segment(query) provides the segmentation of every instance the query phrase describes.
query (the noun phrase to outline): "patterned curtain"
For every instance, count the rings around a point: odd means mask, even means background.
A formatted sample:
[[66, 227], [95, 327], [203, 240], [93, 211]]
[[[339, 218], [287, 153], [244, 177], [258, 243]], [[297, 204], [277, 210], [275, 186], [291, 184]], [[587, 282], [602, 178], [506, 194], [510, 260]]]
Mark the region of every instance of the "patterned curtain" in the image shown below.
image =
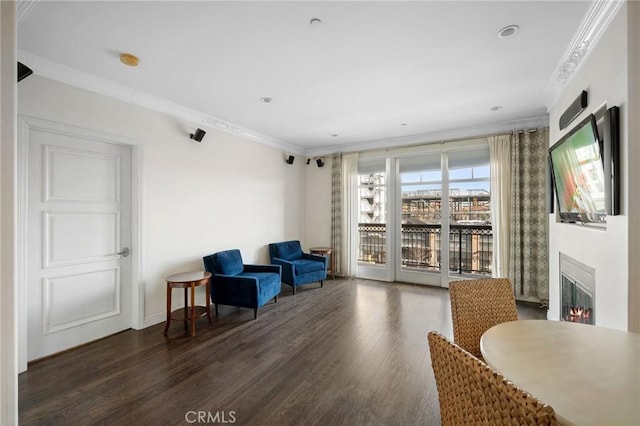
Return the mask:
[[342, 199], [342, 153], [336, 153], [332, 155], [332, 166], [331, 183], [332, 187], [331, 194], [331, 247], [333, 248], [334, 274], [338, 276], [343, 276], [342, 258], [343, 242], [342, 228], [343, 230]]
[[509, 277], [512, 281], [517, 296], [528, 297], [536, 297], [542, 301], [548, 301], [549, 295], [548, 264], [548, 218], [546, 202], [547, 180], [547, 159], [549, 143], [548, 129], [539, 129], [534, 131], [514, 132], [511, 149], [511, 207], [510, 270]]

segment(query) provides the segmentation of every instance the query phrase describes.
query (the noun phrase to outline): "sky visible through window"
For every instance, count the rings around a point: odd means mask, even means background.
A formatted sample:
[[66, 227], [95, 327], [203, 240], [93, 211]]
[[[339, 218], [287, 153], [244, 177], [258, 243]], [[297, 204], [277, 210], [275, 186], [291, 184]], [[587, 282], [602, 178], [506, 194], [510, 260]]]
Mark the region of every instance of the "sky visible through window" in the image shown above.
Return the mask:
[[[483, 191], [490, 192], [489, 175], [490, 177], [489, 166], [490, 165], [449, 169], [450, 191]], [[440, 169], [428, 171], [401, 174], [401, 182], [408, 185], [402, 187], [402, 191], [422, 191], [439, 190], [441, 187], [442, 174]]]

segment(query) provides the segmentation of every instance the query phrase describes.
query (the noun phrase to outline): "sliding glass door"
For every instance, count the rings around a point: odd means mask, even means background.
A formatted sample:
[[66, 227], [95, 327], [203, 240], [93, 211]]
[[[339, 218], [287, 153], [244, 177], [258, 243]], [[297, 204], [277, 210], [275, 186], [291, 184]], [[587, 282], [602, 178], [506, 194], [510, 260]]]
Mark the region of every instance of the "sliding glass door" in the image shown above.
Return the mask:
[[446, 253], [443, 259], [441, 247], [447, 247], [447, 235], [442, 235], [443, 224], [446, 229], [447, 205], [442, 199], [447, 190], [446, 181], [443, 177], [443, 169], [446, 174], [446, 167], [443, 168], [443, 156], [440, 152], [426, 155], [398, 158], [397, 190], [398, 196], [395, 203], [395, 208], [398, 213], [395, 226], [396, 257], [400, 260], [395, 264], [395, 280], [400, 281], [437, 285], [441, 284], [442, 261], [447, 262]]
[[492, 257], [492, 231], [490, 207], [489, 157], [488, 150], [470, 150], [449, 153], [448, 158], [449, 180], [449, 233], [450, 237], [449, 264], [449, 275], [453, 277], [464, 275], [491, 275]]
[[389, 254], [389, 237], [391, 230], [387, 227], [389, 216], [388, 201], [389, 197], [388, 172], [390, 161], [384, 158], [373, 159], [359, 161], [358, 170], [358, 190], [359, 210], [358, 229], [359, 243], [357, 276], [364, 278], [390, 281], [394, 280], [390, 273], [390, 265], [392, 265], [392, 258]]
[[383, 158], [366, 158], [359, 160], [359, 215], [358, 232], [359, 238], [358, 277], [390, 281], [399, 281], [448, 287], [449, 281], [466, 276], [491, 276], [492, 238], [490, 211], [489, 164], [488, 147], [478, 145], [462, 150], [437, 151], [415, 155], [400, 155]]

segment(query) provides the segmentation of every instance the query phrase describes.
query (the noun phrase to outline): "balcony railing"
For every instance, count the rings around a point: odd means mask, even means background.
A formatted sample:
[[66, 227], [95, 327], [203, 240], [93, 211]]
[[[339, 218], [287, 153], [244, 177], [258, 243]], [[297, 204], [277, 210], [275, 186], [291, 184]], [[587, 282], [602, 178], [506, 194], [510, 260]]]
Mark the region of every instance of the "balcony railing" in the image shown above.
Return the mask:
[[[492, 268], [492, 225], [465, 225], [455, 224], [450, 226], [449, 235], [449, 270], [453, 273], [490, 275]], [[401, 262], [403, 268], [439, 272], [441, 268], [441, 224], [403, 224], [401, 232], [402, 255]], [[363, 263], [378, 264], [386, 264], [386, 224], [379, 224], [359, 223], [359, 229], [360, 243], [358, 260]]]

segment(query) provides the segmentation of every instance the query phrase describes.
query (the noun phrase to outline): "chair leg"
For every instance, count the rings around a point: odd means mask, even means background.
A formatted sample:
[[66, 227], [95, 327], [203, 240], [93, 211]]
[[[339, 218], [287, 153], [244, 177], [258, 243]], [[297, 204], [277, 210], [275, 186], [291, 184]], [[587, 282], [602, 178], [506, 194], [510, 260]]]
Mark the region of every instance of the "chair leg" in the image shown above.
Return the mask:
[[323, 280], [320, 280], [321, 288], [323, 288]]
[[256, 308], [254, 308], [254, 320], [258, 319], [257, 318], [257, 315], [258, 309]]
[[274, 303], [277, 303], [278, 299], [278, 295], [277, 294], [274, 298]]
[[297, 294], [296, 293], [296, 289], [295, 286], [292, 286], [293, 295]]
[[214, 304], [215, 306], [215, 311], [217, 317], [218, 315], [218, 304]]

